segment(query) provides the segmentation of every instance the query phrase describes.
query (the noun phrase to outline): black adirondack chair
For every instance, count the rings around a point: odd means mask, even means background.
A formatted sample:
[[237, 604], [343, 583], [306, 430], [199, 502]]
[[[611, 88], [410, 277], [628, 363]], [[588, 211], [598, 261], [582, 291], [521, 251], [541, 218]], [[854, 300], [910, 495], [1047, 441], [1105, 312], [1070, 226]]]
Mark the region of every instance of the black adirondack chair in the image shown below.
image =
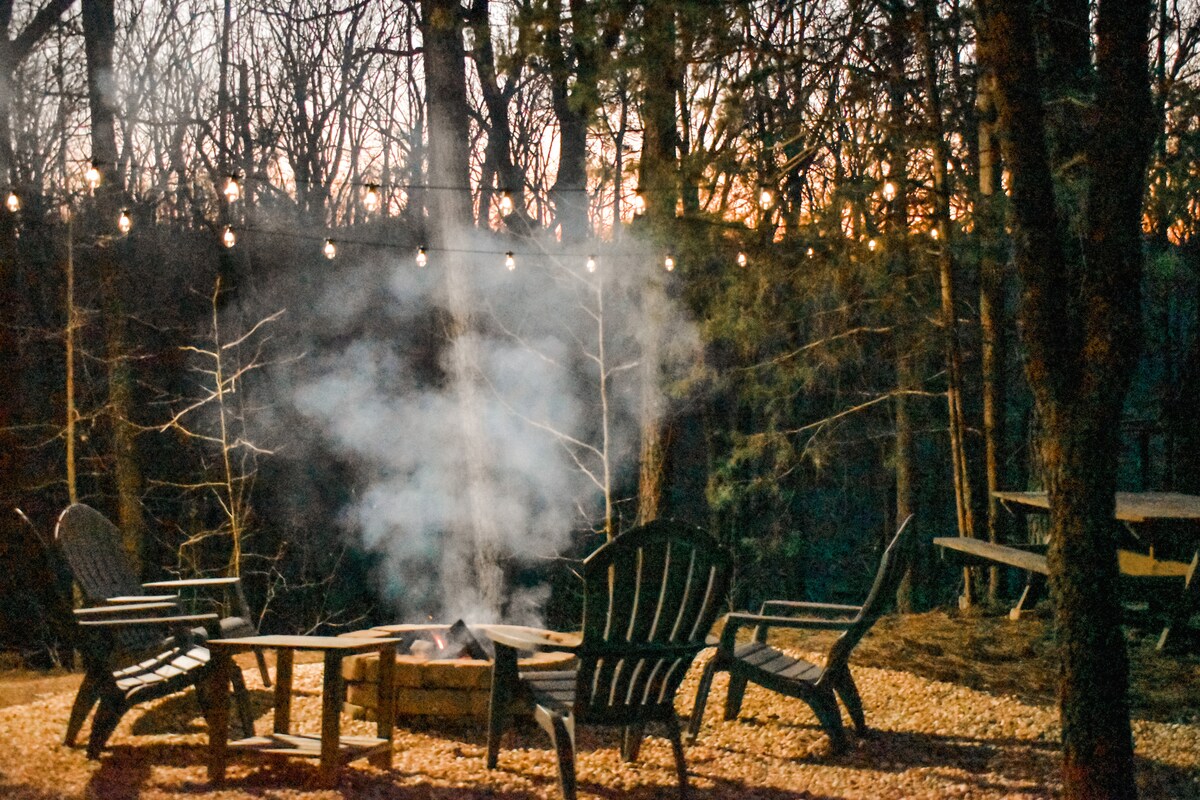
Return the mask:
[[[178, 591], [185, 589], [202, 590], [222, 589], [225, 595], [225, 607], [231, 612], [220, 618], [217, 633], [222, 638], [244, 637], [258, 635], [238, 577], [222, 577], [160, 581], [140, 584], [122, 548], [120, 532], [104, 515], [87, 505], [77, 503], [69, 506], [60, 514], [55, 532], [55, 539], [83, 595], [86, 605], [97, 606], [108, 604], [139, 604], [159, 602], [179, 602]], [[264, 686], [271, 686], [264, 655], [261, 651], [255, 651]], [[199, 627], [192, 632], [195, 639], [202, 641], [210, 634], [205, 628]], [[147, 589], [169, 593], [147, 594]]]
[[[681, 794], [687, 794], [687, 776], [679, 723], [674, 706], [675, 692], [697, 653], [701, 650], [727, 593], [730, 576], [729, 560], [723, 549], [703, 531], [679, 522], [660, 520], [630, 531], [597, 549], [583, 564], [584, 604], [582, 633], [571, 635], [534, 635], [527, 630], [495, 626], [488, 632], [496, 645], [488, 733], [487, 768], [496, 768], [501, 736], [515, 701], [531, 704], [537, 721], [549, 734], [557, 753], [561, 789], [565, 800], [575, 799], [574, 731], [575, 723], [623, 727], [622, 758], [635, 761], [646, 724], [662, 723], [673, 746]], [[574, 670], [520, 673], [517, 663], [518, 651], [571, 651], [577, 656]]]
[[[207, 625], [214, 636], [218, 631], [218, 616], [214, 614], [176, 615], [177, 605], [173, 602], [119, 604], [75, 610], [80, 636], [78, 644], [85, 665], [85, 674], [71, 710], [64, 743], [72, 747], [93, 705], [98, 703], [87, 746], [87, 757], [97, 759], [124, 713], [136, 704], [160, 698], [195, 685], [202, 710], [207, 718], [211, 704], [204, 692], [203, 678], [209, 663], [209, 651], [194, 636], [194, 627], [199, 623]], [[253, 733], [253, 723], [247, 691], [240, 672], [234, 671], [233, 689], [243, 730]]]
[[[848, 664], [850, 653], [882, 613], [885, 602], [894, 595], [911, 555], [911, 516], [902, 525], [885, 550], [871, 590], [862, 606], [770, 600], [764, 603], [759, 614], [735, 613], [727, 615], [717, 652], [703, 671], [688, 729], [689, 740], [694, 741], [698, 735], [714, 673], [725, 670], [730, 676], [724, 718], [731, 721], [739, 715], [747, 684], [751, 682], [782, 694], [808, 702], [829, 737], [834, 752], [844, 751], [848, 742], [837, 701], [840, 696], [860, 736], [867, 729], [861, 700]], [[822, 667], [789, 655], [767, 644], [770, 630], [778, 628], [844, 630], [831, 647]], [[754, 627], [753, 641], [740, 645], [735, 641], [739, 629]]]

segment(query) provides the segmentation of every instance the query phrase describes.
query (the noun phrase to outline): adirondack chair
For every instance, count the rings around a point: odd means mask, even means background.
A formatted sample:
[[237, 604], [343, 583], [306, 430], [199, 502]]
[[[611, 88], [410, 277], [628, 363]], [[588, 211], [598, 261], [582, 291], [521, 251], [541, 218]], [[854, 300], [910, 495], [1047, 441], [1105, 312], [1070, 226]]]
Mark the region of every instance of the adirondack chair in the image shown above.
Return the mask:
[[[118, 604], [75, 610], [80, 637], [78, 644], [85, 666], [85, 674], [71, 710], [64, 743], [72, 747], [93, 705], [98, 703], [87, 746], [87, 757], [97, 759], [124, 713], [137, 703], [146, 702], [196, 686], [201, 707], [207, 718], [211, 704], [205, 693], [203, 680], [209, 661], [209, 651], [195, 637], [193, 627], [199, 623], [207, 625], [214, 636], [219, 630], [218, 614], [179, 615], [174, 601]], [[240, 672], [235, 671], [232, 678], [234, 694], [243, 730], [252, 735], [253, 723], [247, 691]]]
[[[575, 723], [623, 727], [622, 758], [635, 761], [646, 724], [662, 723], [674, 750], [681, 795], [687, 794], [687, 776], [679, 723], [674, 706], [675, 693], [695, 656], [703, 647], [729, 587], [730, 563], [723, 549], [703, 531], [678, 522], [660, 520], [630, 531], [597, 549], [583, 564], [584, 593], [583, 630], [578, 635], [537, 634], [495, 625], [488, 631], [496, 646], [489, 720], [486, 763], [489, 770], [497, 767], [501, 734], [510, 720], [513, 702], [532, 705], [535, 718], [550, 737], [557, 754], [561, 790], [565, 800], [575, 799], [574, 733]], [[569, 671], [519, 672], [518, 651], [570, 651], [576, 655], [576, 666]]]
[[[736, 613], [728, 614], [715, 656], [705, 665], [688, 728], [689, 742], [697, 739], [713, 677], [720, 670], [730, 674], [724, 717], [728, 721], [738, 717], [748, 682], [808, 702], [829, 737], [834, 753], [846, 750], [848, 742], [837, 701], [840, 697], [860, 735], [867, 731], [862, 703], [847, 662], [854, 648], [882, 613], [885, 602], [894, 595], [911, 555], [911, 516], [902, 525], [885, 550], [871, 590], [861, 606], [771, 600], [763, 603], [759, 614]], [[769, 631], [779, 628], [839, 630], [845, 631], [831, 646], [823, 667], [781, 652], [768, 644]], [[737, 632], [746, 627], [754, 627], [753, 641], [737, 645]]]
[[[159, 581], [143, 584], [139, 583], [122, 548], [119, 530], [101, 513], [83, 503], [69, 505], [60, 515], [55, 532], [55, 539], [84, 597], [85, 604], [95, 606], [110, 604], [139, 604], [159, 602], [179, 602], [177, 592], [182, 589], [224, 589], [226, 604], [233, 613], [220, 619], [218, 635], [223, 638], [254, 636], [258, 633], [237, 577], [225, 577]], [[264, 686], [271, 686], [264, 655], [261, 651], [255, 651]], [[200, 641], [209, 635], [205, 628], [199, 626], [192, 634]], [[147, 590], [164, 590], [171, 593], [147, 594]]]

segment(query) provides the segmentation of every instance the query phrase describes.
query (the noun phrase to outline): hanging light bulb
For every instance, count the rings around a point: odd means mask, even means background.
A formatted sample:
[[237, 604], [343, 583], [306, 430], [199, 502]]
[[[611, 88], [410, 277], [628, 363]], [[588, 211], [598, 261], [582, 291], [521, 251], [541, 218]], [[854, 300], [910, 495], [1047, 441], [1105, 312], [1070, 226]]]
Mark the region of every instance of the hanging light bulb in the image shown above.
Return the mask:
[[132, 227], [132, 220], [127, 209], [122, 209], [118, 218], [117, 225], [119, 232], [123, 235], [127, 235], [130, 231]]
[[416, 258], [416, 263], [419, 268], [424, 268], [427, 263], [427, 254], [425, 246], [418, 247]]
[[499, 209], [502, 217], [506, 217], [512, 214], [514, 210], [514, 202], [511, 193], [505, 190], [502, 195], [499, 204]]
[[675, 267], [675, 260], [671, 254], [667, 254], [664, 260], [664, 268], [669, 272], [673, 271]]
[[806, 252], [806, 256], [809, 258], [813, 258], [815, 254], [814, 248], [812, 247], [808, 247]]
[[507, 251], [505, 255], [505, 267], [510, 271], [515, 271], [516, 265], [514, 254], [512, 251]]
[[231, 226], [226, 225], [223, 230], [221, 238], [221, 241], [224, 247], [228, 249], [234, 247], [237, 241], [237, 238], [235, 233]]
[[646, 209], [646, 202], [645, 197], [640, 190], [635, 195], [632, 204], [633, 211], [635, 215], [640, 215], [645, 213]]
[[596, 258], [592, 255], [588, 255], [586, 263], [586, 268], [587, 272], [592, 273], [596, 272], [597, 264]]
[[223, 194], [227, 202], [232, 204], [240, 199], [241, 193], [240, 185], [237, 179], [236, 175], [229, 175], [223, 189]]
[[94, 191], [100, 185], [102, 178], [101, 172], [100, 171], [95, 164], [91, 164], [85, 174], [85, 180], [90, 190]]
[[931, 228], [929, 234], [933, 240], [938, 240], [940, 235], [937, 226]]
[[883, 184], [882, 193], [885, 200], [890, 201], [896, 197], [897, 193], [897, 185], [893, 182], [889, 180]]
[[743, 268], [747, 266], [748, 262], [747, 255], [743, 252], [739, 252], [736, 257], [736, 262], [738, 266]]
[[20, 210], [21, 205], [19, 196], [11, 190], [6, 199], [5, 206], [9, 212], [15, 214]]
[[876, 239], [872, 238], [868, 240], [867, 246], [869, 251], [873, 252], [878, 248], [878, 243]]
[[322, 251], [323, 255], [328, 259], [332, 260], [336, 257], [337, 253], [336, 245], [332, 239], [326, 239]]
[[774, 203], [774, 194], [770, 187], [764, 185], [760, 187], [759, 198], [760, 207], [764, 210], [770, 209]]
[[372, 213], [380, 207], [381, 199], [379, 187], [373, 184], [368, 184], [365, 189], [363, 200], [363, 206], [368, 213]]

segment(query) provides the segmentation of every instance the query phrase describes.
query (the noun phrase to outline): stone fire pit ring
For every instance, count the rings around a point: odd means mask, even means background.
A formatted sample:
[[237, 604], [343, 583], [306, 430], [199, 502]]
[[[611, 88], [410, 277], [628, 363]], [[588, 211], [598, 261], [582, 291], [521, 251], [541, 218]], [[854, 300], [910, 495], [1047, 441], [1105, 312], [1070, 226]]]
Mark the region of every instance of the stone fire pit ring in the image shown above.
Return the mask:
[[[396, 722], [449, 718], [461, 721], [486, 719], [490, 697], [492, 660], [468, 658], [430, 660], [426, 656], [401, 653], [396, 656], [394, 681]], [[355, 719], [375, 720], [377, 716], [378, 655], [373, 653], [348, 657], [343, 660], [342, 669], [346, 687], [346, 711]], [[450, 626], [438, 624], [401, 624], [384, 626], [343, 634], [354, 637], [387, 637], [404, 638], [427, 632], [445, 633]], [[569, 668], [573, 658], [569, 653], [534, 653], [518, 660], [521, 670], [552, 670]], [[470, 626], [480, 639], [486, 636], [487, 625]], [[573, 637], [563, 636], [564, 642], [574, 641]], [[502, 626], [510, 629], [518, 626]]]

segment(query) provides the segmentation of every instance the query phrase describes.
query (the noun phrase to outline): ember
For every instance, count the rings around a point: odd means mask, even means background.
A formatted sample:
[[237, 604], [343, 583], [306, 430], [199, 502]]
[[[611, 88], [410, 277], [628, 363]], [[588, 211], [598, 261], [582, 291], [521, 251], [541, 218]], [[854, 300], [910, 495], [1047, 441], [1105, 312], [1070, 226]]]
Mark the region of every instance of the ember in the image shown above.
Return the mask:
[[463, 658], [479, 660], [491, 660], [494, 656], [490, 640], [476, 635], [464, 621], [458, 620], [446, 629], [428, 628], [412, 631], [403, 636], [397, 650], [401, 655], [408, 654], [428, 660], [449, 660]]

